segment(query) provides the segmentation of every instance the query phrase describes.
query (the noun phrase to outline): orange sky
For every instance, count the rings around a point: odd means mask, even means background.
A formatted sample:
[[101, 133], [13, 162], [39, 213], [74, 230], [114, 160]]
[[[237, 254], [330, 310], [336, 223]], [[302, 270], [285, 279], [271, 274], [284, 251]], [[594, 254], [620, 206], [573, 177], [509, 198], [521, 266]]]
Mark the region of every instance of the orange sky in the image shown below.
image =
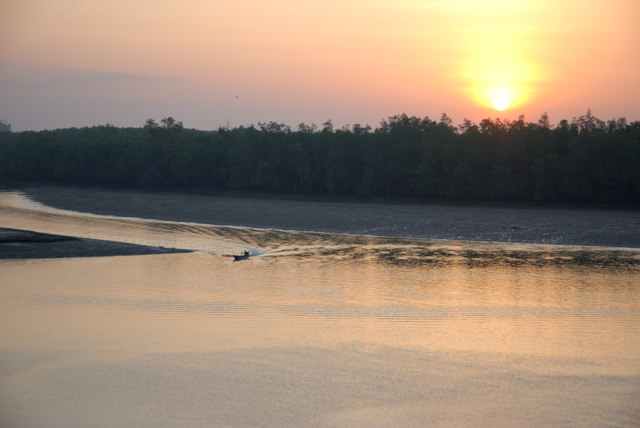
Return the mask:
[[[444, 111], [458, 124], [466, 117], [476, 122], [486, 117], [516, 118], [520, 113], [533, 122], [546, 111], [554, 122], [583, 114], [589, 108], [601, 119], [621, 117], [640, 120], [640, 0], [489, 1], [463, 0], [326, 0], [319, 2], [291, 0], [0, 0], [0, 119], [10, 122], [15, 130], [80, 126], [112, 123], [118, 126], [142, 126], [146, 118], [176, 117], [188, 127], [208, 129], [274, 120], [294, 126], [301, 122], [320, 124], [330, 118], [338, 125], [359, 123], [375, 125], [389, 115], [404, 113], [438, 119]], [[509, 107], [501, 112], [494, 109], [495, 104]]]

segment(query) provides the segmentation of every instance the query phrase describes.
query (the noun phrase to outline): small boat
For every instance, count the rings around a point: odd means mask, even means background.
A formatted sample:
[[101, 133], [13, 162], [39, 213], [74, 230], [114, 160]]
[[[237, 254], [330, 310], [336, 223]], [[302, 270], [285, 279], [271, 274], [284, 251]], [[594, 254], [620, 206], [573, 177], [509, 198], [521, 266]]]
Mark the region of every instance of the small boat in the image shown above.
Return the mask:
[[238, 261], [247, 259], [250, 257], [250, 253], [249, 252], [245, 250], [242, 255], [233, 255], [234, 261]]

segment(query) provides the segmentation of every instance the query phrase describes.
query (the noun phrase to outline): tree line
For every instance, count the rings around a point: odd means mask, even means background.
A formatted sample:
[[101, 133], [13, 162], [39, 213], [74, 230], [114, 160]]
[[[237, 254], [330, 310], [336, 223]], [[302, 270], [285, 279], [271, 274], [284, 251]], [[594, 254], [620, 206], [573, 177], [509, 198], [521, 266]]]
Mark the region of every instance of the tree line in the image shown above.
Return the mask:
[[376, 127], [356, 125], [334, 129], [331, 120], [320, 126], [301, 124], [294, 130], [282, 123], [273, 122], [207, 131], [186, 129], [181, 122], [169, 117], [157, 123], [151, 118], [141, 128], [120, 128], [109, 125], [93, 127], [0, 133], [0, 178], [47, 183], [120, 187], [178, 187], [202, 189], [331, 195], [406, 197], [446, 200], [479, 200], [640, 204], [640, 122], [628, 122], [624, 119], [604, 121], [594, 117], [589, 110], [585, 115], [551, 125], [546, 114], [537, 121], [489, 119], [476, 123], [466, 120], [458, 127], [444, 114], [438, 121], [404, 114], [387, 118]]

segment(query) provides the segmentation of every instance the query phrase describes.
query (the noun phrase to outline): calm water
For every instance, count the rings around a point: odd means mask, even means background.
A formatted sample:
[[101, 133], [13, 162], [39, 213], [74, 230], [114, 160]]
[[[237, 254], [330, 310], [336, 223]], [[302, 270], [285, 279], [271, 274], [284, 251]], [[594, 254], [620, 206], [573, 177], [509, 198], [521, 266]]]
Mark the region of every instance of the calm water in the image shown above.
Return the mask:
[[[12, 194], [0, 196], [0, 226], [200, 250], [192, 253], [121, 257], [0, 260], [0, 427], [81, 427], [344, 426], [629, 427], [640, 426], [640, 290], [637, 268], [543, 266], [456, 262], [455, 256], [423, 262], [416, 251], [423, 243], [278, 232], [91, 216], [46, 209]], [[260, 256], [234, 263], [225, 255], [245, 248]]]

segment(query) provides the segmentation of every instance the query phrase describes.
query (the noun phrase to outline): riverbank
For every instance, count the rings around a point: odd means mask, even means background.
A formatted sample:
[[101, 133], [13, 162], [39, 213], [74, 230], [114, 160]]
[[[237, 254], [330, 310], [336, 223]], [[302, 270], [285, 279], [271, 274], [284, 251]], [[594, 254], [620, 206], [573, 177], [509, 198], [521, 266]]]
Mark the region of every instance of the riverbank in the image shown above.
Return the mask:
[[379, 236], [390, 237], [493, 242], [640, 248], [640, 211], [631, 209], [625, 210], [481, 206], [407, 203], [393, 203], [301, 200], [273, 197], [269, 198], [231, 195], [212, 195], [141, 191], [118, 191], [90, 188], [48, 186], [19, 189], [35, 201], [57, 208], [97, 214], [220, 225]]
[[174, 249], [137, 245], [119, 242], [48, 234], [16, 229], [0, 228], [0, 260], [15, 259], [67, 258], [76, 257], [100, 257], [173, 253], [185, 251]]

